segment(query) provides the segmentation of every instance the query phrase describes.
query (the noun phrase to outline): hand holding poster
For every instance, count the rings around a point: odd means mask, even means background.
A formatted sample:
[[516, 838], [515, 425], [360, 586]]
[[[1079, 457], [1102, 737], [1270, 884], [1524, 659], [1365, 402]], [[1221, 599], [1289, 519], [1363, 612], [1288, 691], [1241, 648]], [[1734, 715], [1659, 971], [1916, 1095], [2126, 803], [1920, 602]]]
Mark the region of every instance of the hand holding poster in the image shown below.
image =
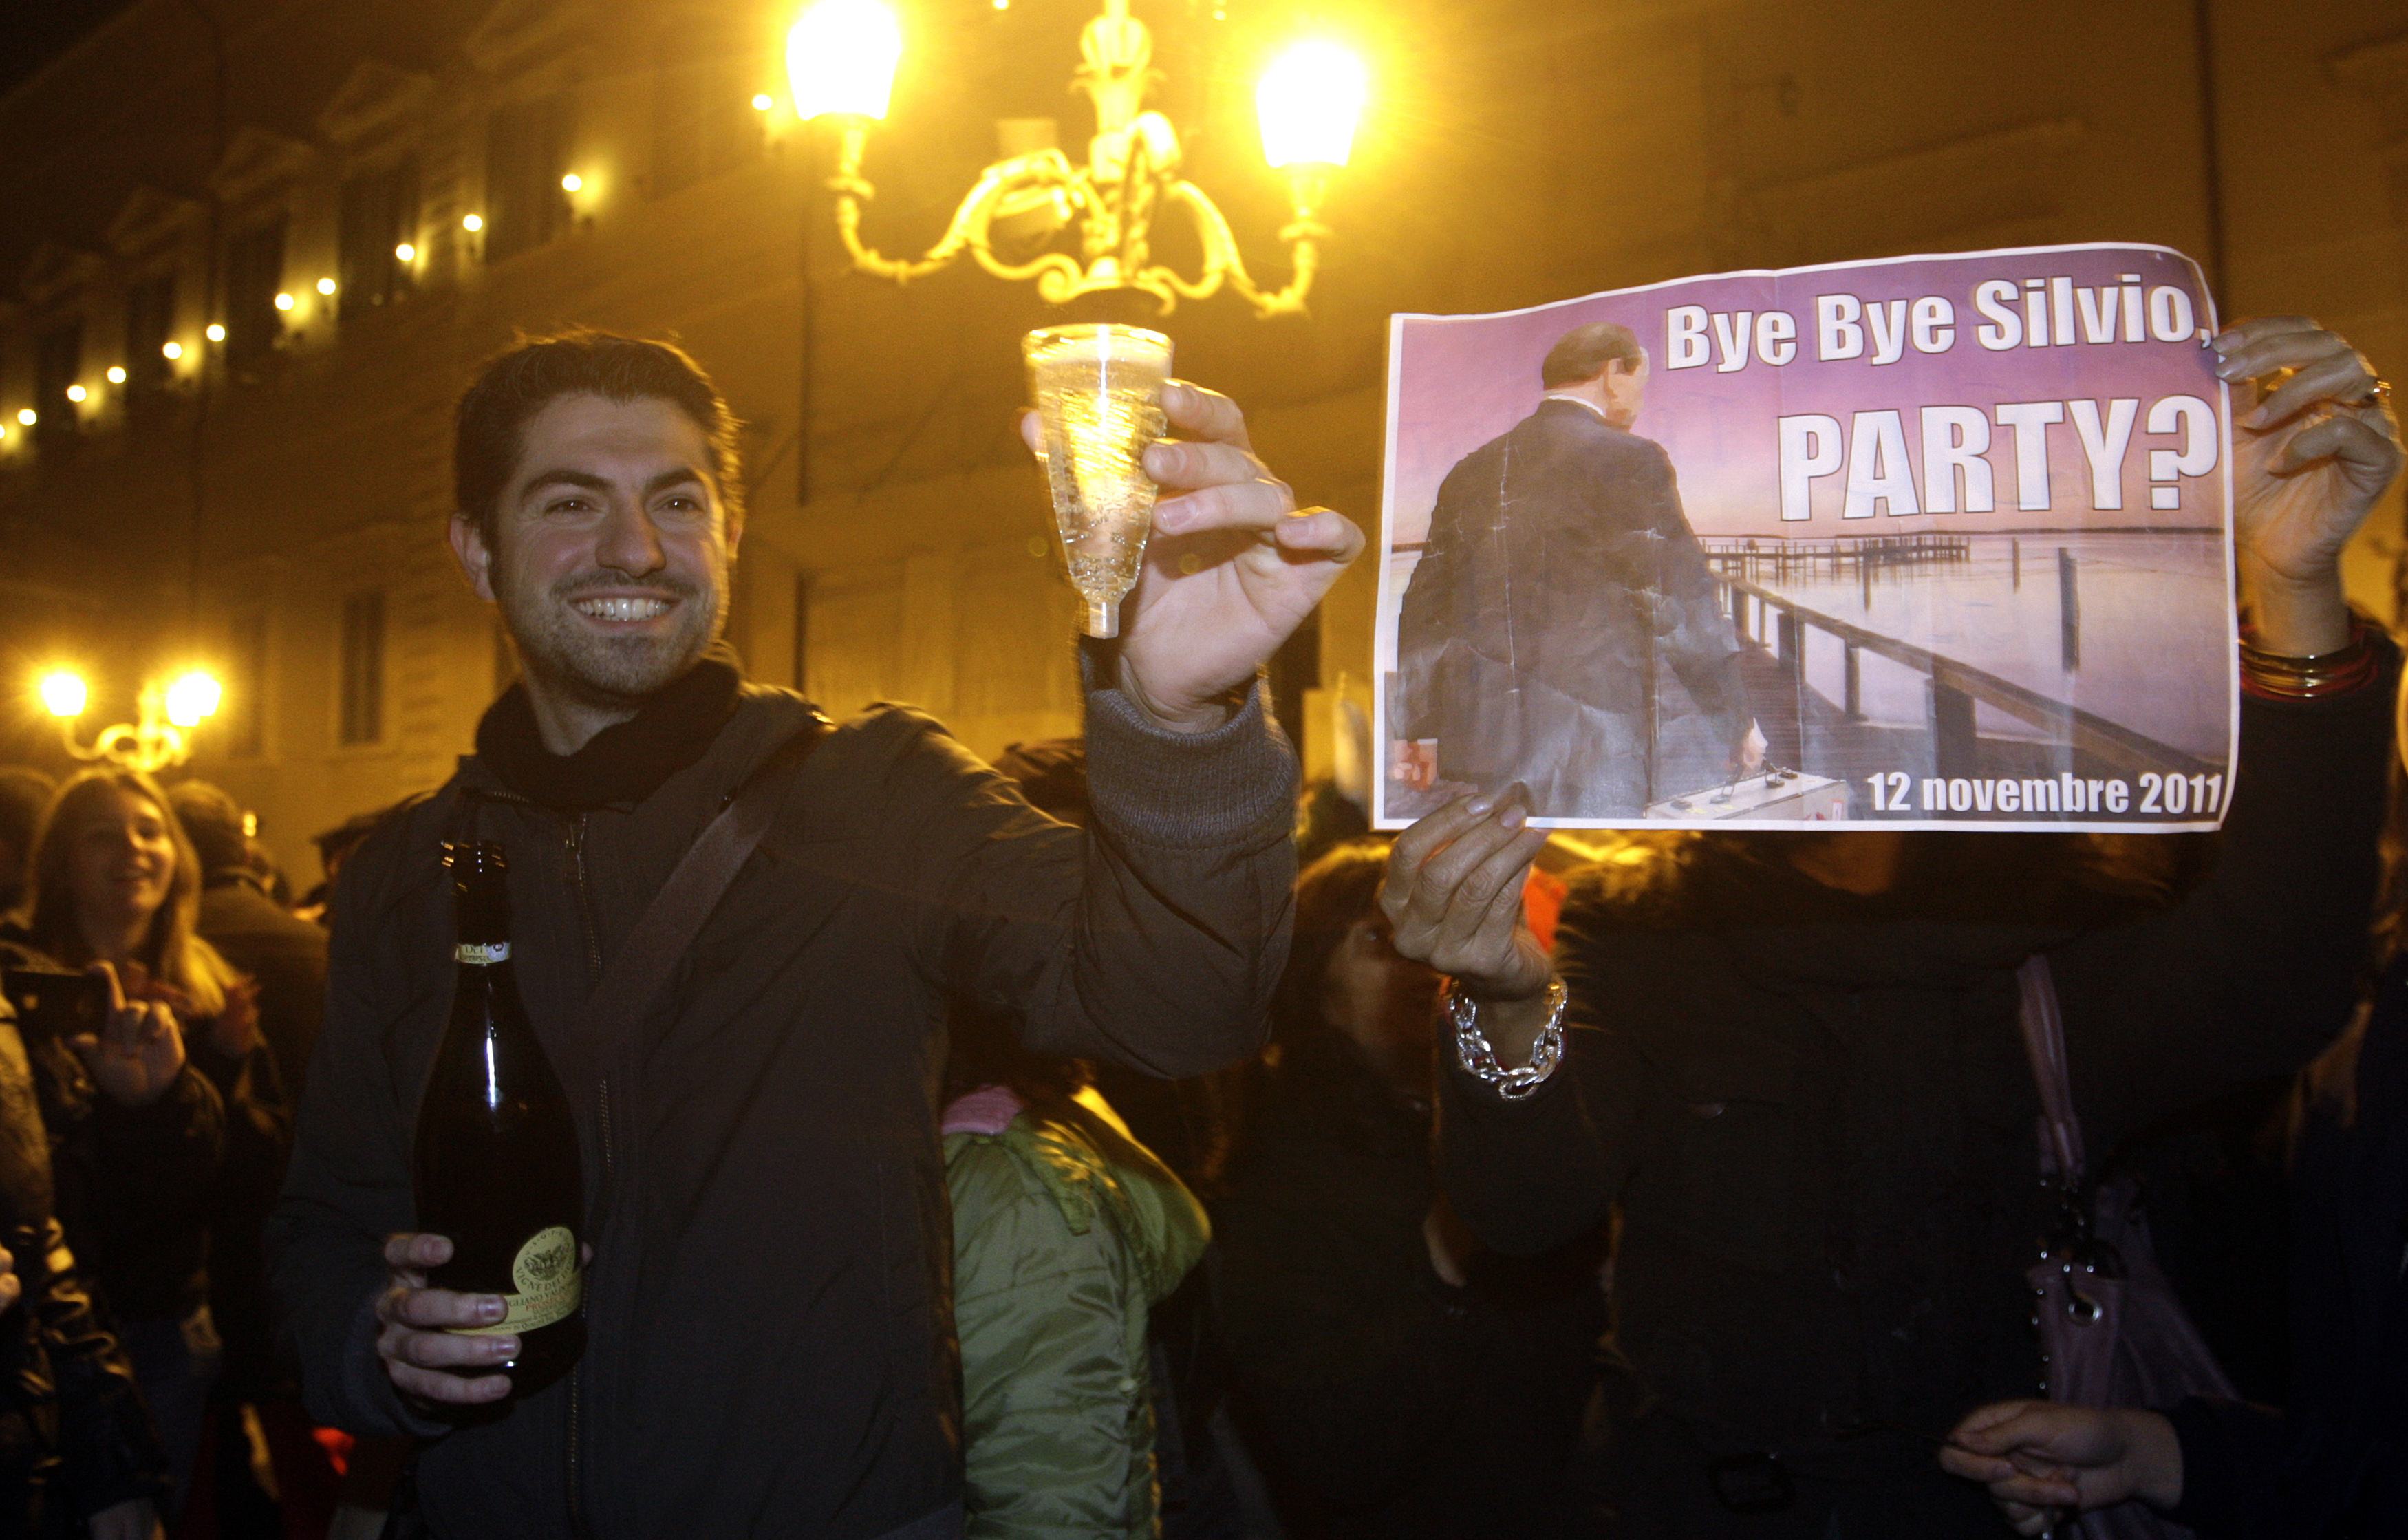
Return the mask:
[[1466, 790], [1526, 785], [1537, 823], [1553, 827], [1780, 828], [1806, 821], [1908, 828], [2182, 829], [2222, 821], [2237, 728], [2229, 395], [2214, 370], [2213, 307], [2193, 263], [2161, 247], [2077, 245], [1691, 279], [1490, 316], [1394, 318], [1380, 608], [1377, 827], [1398, 828]]

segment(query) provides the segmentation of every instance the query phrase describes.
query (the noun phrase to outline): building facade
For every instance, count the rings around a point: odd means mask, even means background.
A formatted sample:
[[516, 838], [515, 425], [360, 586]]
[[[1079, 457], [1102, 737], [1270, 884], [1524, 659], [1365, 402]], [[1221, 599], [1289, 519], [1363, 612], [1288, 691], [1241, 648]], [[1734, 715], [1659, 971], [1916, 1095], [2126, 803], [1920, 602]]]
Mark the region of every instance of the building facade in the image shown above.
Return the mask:
[[[981, 751], [1077, 729], [1069, 591], [1057, 575], [1042, 484], [1014, 439], [1019, 332], [1061, 314], [966, 264], [901, 288], [849, 272], [832, 227], [824, 134], [792, 120], [780, 50], [792, 13], [747, 0], [434, 0], [406, 7], [292, 0], [140, 0], [0, 101], [0, 756], [61, 758], [19, 681], [69, 659], [95, 679], [95, 719], [123, 715], [140, 681], [191, 658], [228, 682], [194, 767], [259, 810], [269, 843], [306, 879], [308, 832], [439, 782], [511, 668], [507, 647], [444, 549], [451, 403], [477, 362], [519, 335], [582, 324], [675, 338], [705, 362], [743, 420], [749, 506], [731, 632], [752, 672], [845, 712], [880, 698], [923, 704]], [[1374, 103], [1325, 215], [1335, 230], [1309, 315], [1262, 321], [1228, 294], [1168, 315], [1182, 372], [1245, 403], [1260, 451], [1300, 495], [1377, 525], [1385, 315], [1498, 309], [1700, 271], [1997, 245], [2097, 239], [2164, 241], [2203, 260], [2233, 312], [2306, 311], [2340, 327], [2390, 368], [2408, 367], [2408, 5], [2174, 0], [1964, 7], [1855, 0], [1805, 8], [1771, 0], [1347, 0], [1312, 13], [1370, 57]], [[906, 0], [907, 50], [890, 120], [872, 137], [865, 237], [896, 254], [917, 253], [999, 145], [1084, 143], [1086, 106], [1065, 93], [1085, 0]], [[1258, 278], [1283, 281], [1284, 185], [1262, 166], [1250, 118], [1254, 74], [1304, 18], [1283, 1], [1140, 0], [1194, 179], [1224, 203]], [[1367, 698], [1372, 573], [1364, 563], [1277, 669], [1283, 712], [1325, 767], [1333, 698]], [[2360, 598], [2394, 615], [2401, 546], [2395, 499], [2352, 568]], [[1192, 267], [1192, 242], [1166, 228], [1161, 254]]]

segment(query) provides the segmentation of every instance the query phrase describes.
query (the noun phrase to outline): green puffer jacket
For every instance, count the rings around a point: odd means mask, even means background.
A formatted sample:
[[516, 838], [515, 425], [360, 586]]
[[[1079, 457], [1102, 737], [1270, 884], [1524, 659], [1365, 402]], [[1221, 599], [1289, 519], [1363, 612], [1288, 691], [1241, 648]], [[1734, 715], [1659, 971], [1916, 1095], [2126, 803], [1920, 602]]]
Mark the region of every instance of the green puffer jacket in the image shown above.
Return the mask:
[[1158, 1532], [1148, 1364], [1148, 1314], [1197, 1261], [1210, 1235], [1204, 1210], [1167, 1168], [1125, 1131], [1103, 1107], [1054, 1098], [1033, 1107], [998, 1087], [957, 1099], [946, 1112], [944, 1147], [955, 1243], [954, 1313], [961, 1351], [969, 1540], [1106, 1536], [1147, 1540]]

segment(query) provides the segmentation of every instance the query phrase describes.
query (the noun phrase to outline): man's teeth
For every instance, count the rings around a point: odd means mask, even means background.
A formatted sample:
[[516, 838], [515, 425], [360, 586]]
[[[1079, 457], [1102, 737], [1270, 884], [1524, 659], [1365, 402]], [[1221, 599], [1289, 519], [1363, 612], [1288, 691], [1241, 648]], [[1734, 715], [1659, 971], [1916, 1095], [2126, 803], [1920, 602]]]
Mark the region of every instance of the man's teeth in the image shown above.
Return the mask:
[[669, 606], [666, 599], [631, 597], [595, 597], [577, 601], [575, 606], [580, 612], [592, 617], [610, 621], [634, 621], [652, 618], [665, 612]]

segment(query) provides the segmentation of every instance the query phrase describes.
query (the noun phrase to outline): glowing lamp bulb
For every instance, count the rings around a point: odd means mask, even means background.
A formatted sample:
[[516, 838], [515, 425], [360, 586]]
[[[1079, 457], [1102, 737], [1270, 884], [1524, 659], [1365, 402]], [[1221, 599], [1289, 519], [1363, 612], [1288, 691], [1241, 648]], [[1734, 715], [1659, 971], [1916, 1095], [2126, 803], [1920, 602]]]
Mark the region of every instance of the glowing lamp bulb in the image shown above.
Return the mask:
[[757, 93], [751, 98], [751, 105], [755, 111], [765, 113], [770, 110], [773, 105], [773, 97], [768, 93]]
[[315, 291], [323, 296], [332, 296], [337, 291], [337, 281], [332, 277], [322, 277], [315, 282]]
[[17, 419], [20, 424], [28, 427], [34, 426], [38, 422], [38, 413], [34, 408], [22, 408], [17, 414]]
[[1354, 132], [1368, 96], [1368, 73], [1361, 60], [1342, 46], [1325, 40], [1310, 40], [1294, 45], [1271, 64], [1258, 85], [1256, 102], [1266, 160], [1275, 170], [1303, 164], [1341, 167], [1347, 163]]
[[211, 342], [222, 342], [226, 337], [226, 329], [222, 323], [212, 323], [208, 324], [205, 330], [206, 338]]
[[222, 700], [222, 689], [219, 681], [206, 671], [193, 670], [168, 684], [165, 695], [165, 711], [170, 724], [180, 728], [193, 728], [216, 712]]
[[127, 378], [127, 370], [122, 366], [111, 366], [107, 371], [107, 378], [111, 384], [123, 384]]
[[893, 81], [902, 48], [901, 29], [893, 10], [879, 0], [817, 0], [794, 25], [788, 36], [786, 60], [796, 112], [806, 120], [830, 115], [882, 120], [887, 115]]
[[561, 184], [564, 191], [573, 194], [581, 191], [583, 184], [581, 177], [574, 172], [562, 176]]
[[464, 216], [462, 223], [464, 229], [472, 234], [480, 232], [484, 226], [484, 222], [480, 214], [471, 212]]
[[290, 292], [280, 292], [274, 295], [274, 306], [279, 311], [289, 312], [295, 309], [296, 299]]
[[162, 345], [162, 355], [170, 362], [181, 359], [184, 350], [180, 342], [174, 340], [169, 340]]
[[89, 393], [84, 385], [79, 382], [67, 386], [65, 392], [66, 398], [72, 402], [80, 403], [87, 399]]
[[80, 676], [68, 669], [57, 669], [45, 674], [38, 683], [38, 693], [45, 709], [54, 717], [64, 720], [71, 720], [81, 715], [86, 709], [88, 698], [87, 685]]
[[414, 244], [408, 242], [397, 244], [394, 250], [394, 255], [399, 262], [406, 264], [414, 263], [418, 253]]

